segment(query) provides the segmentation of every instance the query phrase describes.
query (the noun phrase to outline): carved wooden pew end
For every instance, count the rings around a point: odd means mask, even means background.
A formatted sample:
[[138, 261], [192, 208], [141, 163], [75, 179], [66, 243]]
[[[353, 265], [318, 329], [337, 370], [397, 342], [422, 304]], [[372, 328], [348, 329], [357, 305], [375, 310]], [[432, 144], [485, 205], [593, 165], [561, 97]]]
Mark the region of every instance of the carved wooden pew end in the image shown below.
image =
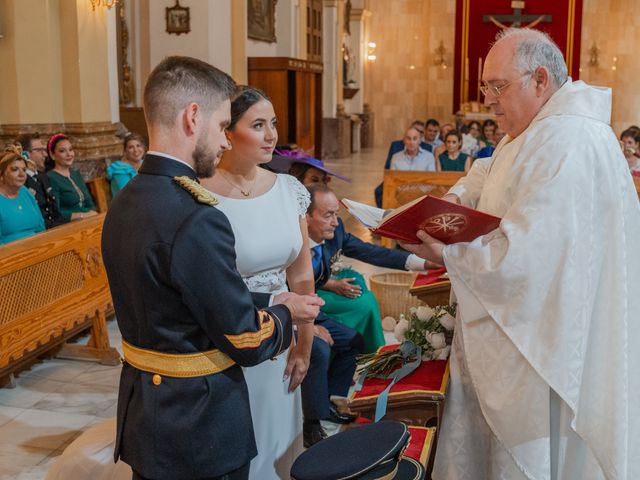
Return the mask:
[[[100, 253], [100, 244], [104, 214], [81, 221], [75, 222], [0, 247], [0, 298], [4, 299], [0, 307], [0, 385], [12, 383], [13, 373], [30, 367], [38, 358], [49, 352], [60, 357], [93, 360], [104, 364], [115, 365], [119, 362], [119, 352], [110, 346], [106, 326], [106, 315], [113, 309], [109, 288]], [[88, 329], [91, 336], [87, 345], [65, 344], [69, 340]]]

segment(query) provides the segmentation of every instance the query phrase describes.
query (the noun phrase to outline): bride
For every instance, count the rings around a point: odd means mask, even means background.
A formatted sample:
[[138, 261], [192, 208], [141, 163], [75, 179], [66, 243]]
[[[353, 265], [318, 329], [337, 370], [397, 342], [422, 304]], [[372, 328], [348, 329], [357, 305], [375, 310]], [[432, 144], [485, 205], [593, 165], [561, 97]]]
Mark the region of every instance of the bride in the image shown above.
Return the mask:
[[[231, 122], [226, 132], [232, 148], [224, 154], [213, 177], [201, 180], [203, 186], [213, 192], [219, 200], [218, 208], [225, 213], [230, 222], [236, 241], [237, 267], [250, 291], [276, 294], [287, 290], [287, 283], [291, 291], [300, 294], [315, 294], [305, 216], [310, 201], [308, 191], [292, 176], [272, 173], [257, 166], [270, 161], [278, 139], [274, 109], [268, 97], [260, 90], [242, 86], [231, 106]], [[291, 465], [302, 449], [302, 411], [299, 386], [306, 374], [313, 337], [313, 324], [298, 329], [298, 343], [285, 355], [251, 368], [245, 368], [244, 373], [248, 388], [258, 455], [251, 463], [250, 478], [264, 480], [288, 478]]]

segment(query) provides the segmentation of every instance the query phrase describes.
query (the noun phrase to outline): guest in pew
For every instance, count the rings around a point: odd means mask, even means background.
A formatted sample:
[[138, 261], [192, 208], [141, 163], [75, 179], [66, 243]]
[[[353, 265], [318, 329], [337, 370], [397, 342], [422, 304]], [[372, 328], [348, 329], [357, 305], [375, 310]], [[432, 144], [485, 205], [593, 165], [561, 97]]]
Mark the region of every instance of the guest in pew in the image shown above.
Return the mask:
[[276, 151], [277, 153], [267, 165], [272, 170], [279, 173], [287, 173], [295, 178], [304, 185], [308, 185], [314, 183], [330, 183], [332, 176], [350, 183], [351, 179], [330, 170], [326, 168], [323, 161], [312, 157], [303, 152], [297, 151]]
[[467, 132], [462, 132], [462, 151], [471, 157], [475, 158], [478, 151], [487, 145], [481, 140], [481, 124], [477, 121], [474, 120], [469, 123]]
[[136, 133], [130, 133], [125, 137], [124, 144], [124, 150], [122, 159], [111, 163], [107, 169], [107, 179], [110, 181], [112, 194], [114, 198], [123, 187], [133, 178], [137, 175], [138, 170], [142, 164], [143, 158], [146, 152], [146, 143], [143, 137]]
[[433, 150], [434, 158], [438, 158], [440, 154], [446, 151], [446, 147], [444, 141], [447, 135], [450, 131], [454, 129], [453, 124], [449, 123], [444, 123], [440, 129], [439, 139], [442, 142]]
[[439, 137], [439, 133], [440, 127], [439, 123], [436, 119], [430, 118], [425, 122], [424, 137], [424, 141], [427, 145], [431, 146], [432, 153], [438, 146], [444, 143]]
[[45, 230], [45, 224], [34, 196], [24, 185], [27, 177], [27, 161], [21, 155], [21, 150], [11, 145], [0, 157], [0, 244], [4, 244], [33, 235]]
[[53, 169], [47, 173], [63, 219], [67, 221], [74, 221], [93, 216], [97, 214], [95, 203], [79, 171], [72, 169], [75, 157], [71, 142], [66, 135], [59, 133], [51, 136], [47, 147], [50, 158], [54, 164]]
[[48, 176], [45, 171], [45, 162], [47, 158], [46, 149], [40, 136], [37, 134], [25, 134], [19, 137], [18, 141], [23, 151], [23, 156], [28, 157], [27, 166], [27, 174], [25, 186], [34, 195], [39, 207], [47, 229], [63, 224], [65, 221], [62, 217]]
[[[396, 153], [401, 152], [405, 149], [404, 139], [400, 139], [391, 142], [385, 164], [384, 169], [387, 170], [391, 168], [391, 162], [392, 158]], [[425, 124], [419, 120], [415, 120], [410, 126], [409, 128], [414, 128], [420, 133], [421, 139], [420, 148], [432, 153], [432, 146], [425, 142], [424, 136], [425, 134]], [[378, 207], [382, 207], [383, 185], [382, 183], [375, 188], [374, 192], [375, 202]]]
[[482, 148], [478, 151], [476, 155], [476, 159], [491, 157], [496, 148], [496, 147], [505, 135], [505, 131], [497, 126], [493, 139], [494, 145], [488, 145]]
[[497, 127], [497, 125], [495, 121], [491, 119], [486, 119], [482, 125], [481, 141], [484, 142], [485, 146], [494, 146], [498, 143], [495, 139], [495, 135]]
[[403, 140], [404, 144], [404, 150], [396, 153], [392, 157], [390, 166], [390, 170], [430, 171], [435, 171], [435, 162], [432, 152], [421, 147], [421, 133], [414, 127], [410, 127], [405, 133]]
[[377, 266], [402, 270], [424, 271], [430, 266], [426, 261], [403, 250], [389, 249], [365, 242], [346, 232], [342, 221], [338, 216], [339, 200], [326, 184], [312, 184], [307, 187], [311, 195], [311, 203], [307, 212], [307, 220], [310, 242], [313, 248], [312, 263], [318, 265], [314, 270], [315, 285], [318, 294], [326, 301], [320, 311], [341, 323], [358, 331], [364, 338], [366, 354], [372, 352], [385, 343], [381, 325], [380, 315], [376, 299], [367, 287], [363, 276], [352, 268], [339, 269], [341, 255], [347, 256]]
[[633, 175], [636, 176], [640, 175], [640, 158], [638, 158], [638, 154], [640, 147], [640, 134], [631, 128], [630, 128], [622, 132], [620, 139], [622, 146], [624, 155], [630, 170]]
[[439, 155], [436, 165], [436, 171], [462, 171], [467, 172], [471, 165], [471, 157], [461, 151], [462, 137], [458, 131], [452, 130], [447, 135], [445, 141], [446, 151]]

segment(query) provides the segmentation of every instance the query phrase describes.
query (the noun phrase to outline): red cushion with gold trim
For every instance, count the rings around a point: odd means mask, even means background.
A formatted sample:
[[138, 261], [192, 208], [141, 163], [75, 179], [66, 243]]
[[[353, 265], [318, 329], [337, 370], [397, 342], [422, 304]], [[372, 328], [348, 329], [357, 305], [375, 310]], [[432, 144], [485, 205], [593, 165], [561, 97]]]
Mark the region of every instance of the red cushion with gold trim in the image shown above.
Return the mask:
[[435, 437], [435, 428], [431, 427], [420, 427], [410, 426], [408, 429], [411, 437], [408, 445], [403, 454], [403, 456], [412, 458], [426, 467]]
[[[391, 389], [389, 395], [391, 397], [395, 394], [418, 393], [437, 394], [444, 395], [447, 387], [449, 376], [448, 365], [448, 361], [440, 360], [433, 361], [423, 361], [417, 369], [409, 375], [398, 382]], [[361, 400], [366, 398], [375, 397], [381, 393], [390, 383], [391, 379], [367, 378], [363, 384], [363, 388], [359, 391], [354, 393], [353, 400]], [[380, 348], [379, 352], [399, 348], [398, 344], [394, 345], [387, 345]]]

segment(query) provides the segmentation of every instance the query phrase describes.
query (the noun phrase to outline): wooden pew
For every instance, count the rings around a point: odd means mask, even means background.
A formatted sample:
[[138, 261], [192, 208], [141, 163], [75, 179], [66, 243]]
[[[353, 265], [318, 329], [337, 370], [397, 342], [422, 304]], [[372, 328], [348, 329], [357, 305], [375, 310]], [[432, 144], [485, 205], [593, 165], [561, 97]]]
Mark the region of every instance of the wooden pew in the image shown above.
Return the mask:
[[633, 179], [635, 184], [636, 190], [638, 194], [638, 195], [640, 199], [640, 177], [634, 176]]
[[[427, 194], [438, 197], [442, 197], [459, 179], [466, 174], [463, 172], [438, 172], [416, 171], [385, 170], [384, 175], [384, 181], [382, 207], [386, 209], [394, 209], [411, 201], [419, 197]], [[391, 239], [382, 238], [382, 246], [391, 247], [395, 244]]]
[[105, 177], [97, 177], [87, 182], [90, 192], [95, 202], [98, 212], [105, 213], [108, 209], [108, 207], [112, 199], [112, 194], [110, 184]]
[[[102, 262], [100, 246], [104, 213], [93, 217], [68, 224], [0, 247], [0, 370], [0, 386], [7, 383], [14, 372], [29, 365], [40, 355], [51, 351], [59, 357], [95, 360], [106, 365], [116, 365], [119, 361], [119, 352], [110, 346], [106, 328], [106, 312], [113, 307], [105, 270]], [[86, 330], [90, 330], [90, 339], [87, 345], [69, 344], [64, 342]]]

